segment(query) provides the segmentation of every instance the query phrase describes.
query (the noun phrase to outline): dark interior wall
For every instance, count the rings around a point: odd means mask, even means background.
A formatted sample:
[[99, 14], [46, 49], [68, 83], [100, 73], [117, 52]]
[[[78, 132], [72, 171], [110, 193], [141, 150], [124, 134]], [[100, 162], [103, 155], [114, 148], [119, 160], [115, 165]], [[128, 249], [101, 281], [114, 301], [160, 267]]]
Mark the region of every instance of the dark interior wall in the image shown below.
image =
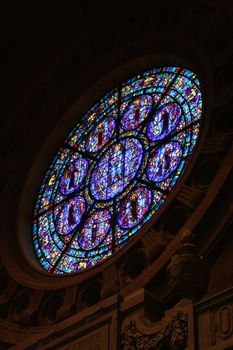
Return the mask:
[[[107, 5], [100, 2], [80, 2], [70, 1], [66, 5], [61, 1], [52, 1], [48, 2], [41, 0], [32, 3], [28, 1], [19, 2], [15, 1], [6, 2], [3, 6], [1, 13], [1, 44], [3, 65], [2, 78], [4, 89], [3, 110], [5, 115], [9, 114], [17, 105], [31, 86], [62, 51], [85, 34], [90, 37], [95, 35], [93, 31], [99, 30], [99, 35], [105, 42], [105, 47], [101, 47], [101, 43], [96, 42], [92, 50], [95, 56], [95, 51], [102, 50], [107, 51], [111, 48], [125, 46], [129, 37], [133, 41], [139, 37], [145, 37], [158, 33], [165, 42], [166, 32], [180, 37], [181, 31], [188, 41], [195, 40], [195, 44], [200, 48], [203, 44], [202, 28], [204, 23], [205, 30], [209, 33], [209, 43], [204, 43], [209, 55], [209, 59], [213, 59], [211, 52], [213, 41], [212, 32], [219, 33], [227, 29], [232, 20], [232, 6], [231, 1], [168, 1], [164, 2], [154, 1], [149, 1], [144, 5], [135, 6], [134, 2], [119, 2]], [[156, 41], [152, 41], [150, 45], [156, 48]]]

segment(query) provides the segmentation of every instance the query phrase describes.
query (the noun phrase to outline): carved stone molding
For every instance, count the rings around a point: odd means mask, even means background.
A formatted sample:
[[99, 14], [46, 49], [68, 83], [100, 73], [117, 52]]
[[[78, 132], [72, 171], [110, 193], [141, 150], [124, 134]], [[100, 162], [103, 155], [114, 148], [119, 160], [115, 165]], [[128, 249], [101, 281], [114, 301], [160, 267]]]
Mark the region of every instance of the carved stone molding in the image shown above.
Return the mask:
[[167, 240], [163, 237], [161, 231], [157, 231], [152, 226], [148, 231], [142, 238], [142, 242], [145, 248], [145, 249], [149, 256], [151, 261], [158, 257], [165, 248], [167, 244]]
[[[3, 130], [1, 142], [6, 142], [1, 159], [1, 163], [4, 170], [1, 180], [5, 188], [5, 175], [8, 179], [9, 164], [13, 163], [10, 157], [16, 157], [20, 152], [21, 146], [27, 146], [26, 141], [29, 133], [34, 136], [34, 130], [40, 127], [46, 129], [43, 135], [47, 133], [47, 127], [58, 121], [59, 117], [81, 93], [85, 92], [86, 88], [110, 71], [114, 67], [138, 55], [145, 55], [166, 49], [166, 47], [177, 46], [179, 49], [170, 52], [175, 56], [187, 51], [187, 64], [195, 61], [191, 56], [195, 57], [199, 48], [203, 46], [205, 53], [210, 56], [211, 62], [217, 67], [224, 66], [232, 59], [233, 45], [229, 24], [230, 11], [225, 10], [224, 17], [220, 12], [216, 2], [207, 0], [202, 3], [196, 2], [188, 3], [183, 1], [178, 5], [176, 25], [170, 27], [173, 17], [174, 1], [155, 2], [158, 22], [154, 21], [154, 11], [147, 11], [135, 8], [125, 9], [125, 5], [117, 9], [111, 16], [107, 16], [110, 24], [116, 16], [119, 27], [116, 31], [113, 26], [101, 24], [104, 30], [100, 30], [100, 23], [96, 24], [94, 28], [88, 26], [88, 34], [78, 35], [80, 43], [75, 43], [74, 47], [67, 49], [48, 69], [41, 79], [40, 83], [33, 87], [29, 95], [15, 113], [15, 117], [8, 116], [9, 120], [13, 120], [13, 128], [8, 127]], [[24, 326], [39, 307], [45, 313], [57, 295], [52, 293], [47, 304], [42, 300], [43, 292], [39, 292], [33, 288], [46, 290], [64, 288], [65, 295], [61, 297], [54, 307], [55, 316], [53, 322], [57, 322], [71, 316], [73, 306], [76, 302], [77, 290], [83, 290], [83, 310], [93, 300], [97, 303], [100, 299], [86, 294], [91, 290], [95, 296], [100, 289], [101, 299], [105, 299], [118, 290], [117, 273], [111, 263], [104, 269], [98, 267], [102, 285], [94, 290], [93, 286], [85, 286], [89, 278], [84, 282], [80, 278], [80, 286], [75, 275], [58, 280], [51, 275], [48, 279], [35, 271], [30, 271], [28, 266], [22, 264], [23, 258], [12, 252], [13, 258], [5, 258], [3, 263], [9, 267], [9, 271], [18, 283], [32, 288], [32, 296], [28, 307], [21, 313], [20, 322]], [[165, 251], [167, 243], [152, 229], [142, 235], [141, 243], [146, 254], [145, 265], [138, 266], [138, 280], [123, 274], [121, 287], [125, 285], [135, 290], [155, 277], [168, 261], [171, 255], [175, 254], [178, 244], [174, 243]], [[230, 305], [219, 311], [214, 309], [208, 314], [208, 318], [213, 326], [213, 338], [217, 344], [223, 333], [228, 336], [229, 322], [229, 312], [233, 312]], [[200, 201], [204, 196], [207, 188], [198, 188], [188, 182], [179, 188], [179, 192], [175, 199], [189, 208], [196, 209]], [[158, 39], [155, 47], [151, 43], [156, 42], [157, 34], [160, 27], [163, 31], [175, 31], [175, 36], [185, 42], [185, 34], [191, 41], [194, 36], [197, 40], [197, 45], [191, 50], [193, 43], [188, 50], [185, 45], [181, 50], [175, 39], [170, 45], [162, 36], [163, 47]], [[233, 90], [232, 85], [224, 85], [225, 76], [219, 71], [222, 83], [221, 88], [217, 79], [217, 93], [215, 100], [216, 108], [232, 103]], [[216, 152], [225, 152], [227, 140], [222, 136], [217, 136], [206, 140], [201, 151], [203, 155], [212, 155]], [[213, 186], [209, 186], [210, 191], [206, 195], [206, 201], [197, 214], [190, 218], [188, 227], [193, 230], [208, 207], [214, 202], [215, 198], [213, 194], [222, 180], [220, 179]], [[18, 284], [12, 280], [0, 298], [0, 304], [7, 308], [9, 302], [15, 294]], [[114, 79], [108, 78], [111, 85], [116, 77], [122, 78], [125, 74], [130, 76], [130, 69], [124, 68], [113, 73]], [[206, 100], [210, 100], [212, 82], [205, 92], [205, 111], [209, 114], [208, 110], [212, 108], [211, 103]], [[26, 157], [22, 157], [23, 163], [26, 161], [28, 154], [32, 155], [37, 146], [35, 142], [27, 147]], [[7, 197], [17, 199], [19, 194], [13, 185], [13, 192], [8, 190]], [[98, 95], [110, 84], [106, 81], [97, 87]], [[20, 172], [16, 172], [18, 185], [20, 175], [25, 173], [26, 166], [19, 168]], [[13, 235], [9, 239], [12, 250], [16, 244], [11, 244], [17, 241]], [[169, 16], [167, 20], [168, 26], [164, 27], [163, 12]], [[177, 267], [182, 265], [184, 260], [184, 250], [178, 262]], [[10, 224], [14, 215], [9, 210], [9, 217], [4, 214]], [[197, 70], [202, 71], [200, 57], [197, 61]], [[4, 226], [2, 230], [4, 237], [8, 237], [8, 231]], [[95, 96], [96, 91], [92, 90], [87, 96]], [[139, 17], [143, 26], [136, 26]], [[206, 83], [205, 74], [203, 74], [203, 88]], [[127, 259], [127, 252], [119, 262]], [[123, 272], [131, 271], [129, 265]], [[90, 272], [90, 278], [94, 277], [95, 272]], [[2, 243], [3, 254], [7, 251]], [[75, 86], [71, 94], [70, 85]], [[226, 169], [227, 162], [223, 164], [223, 170]], [[10, 203], [10, 208], [14, 208], [14, 203]], [[16, 232], [16, 228], [12, 226], [12, 232]], [[186, 271], [184, 267], [179, 277]], [[228, 24], [224, 32], [224, 23]], [[67, 30], [64, 25], [64, 37]], [[182, 59], [186, 62], [186, 53]], [[224, 340], [231, 340], [231, 335]], [[134, 343], [130, 349], [136, 348]], [[124, 54], [131, 50], [130, 55]], [[111, 50], [114, 45], [117, 50]], [[226, 72], [231, 71], [226, 66]], [[74, 347], [83, 345], [78, 343]], [[214, 47], [216, 41], [219, 45]], [[141, 69], [139, 63], [137, 70]], [[28, 125], [24, 119], [29, 120]], [[139, 334], [145, 334], [138, 330]], [[51, 54], [50, 60], [54, 59]], [[25, 40], [27, 34], [25, 29]], [[64, 48], [60, 47], [59, 52]], [[82, 309], [77, 308], [78, 312]]]
[[68, 287], [67, 286], [66, 290], [63, 304], [59, 310], [57, 311], [56, 320], [59, 321], [66, 318], [70, 316], [74, 310], [76, 302], [77, 290], [77, 285], [72, 286]]
[[122, 338], [121, 342], [123, 350], [180, 350], [185, 349], [187, 345], [188, 333], [188, 319], [187, 314], [184, 314], [183, 311], [178, 311], [176, 315], [160, 330], [153, 334], [144, 334], [140, 331], [137, 328], [136, 322], [132, 320], [123, 328], [122, 333]]
[[13, 298], [12, 298], [8, 308], [8, 320], [13, 323], [18, 323], [20, 324], [21, 317], [24, 312], [29, 309], [30, 301], [32, 297], [32, 290], [27, 289], [23, 288], [18, 288], [17, 293], [14, 294]]
[[117, 296], [115, 295], [86, 310], [84, 310], [82, 314], [77, 314], [51, 327], [41, 327], [39, 332], [35, 332], [25, 338], [20, 340], [19, 344], [15, 345], [11, 350], [38, 349], [58, 349], [69, 350], [73, 349], [88, 350], [115, 350], [119, 349], [117, 346], [119, 330], [118, 304], [119, 300]]
[[57, 321], [57, 314], [58, 312], [62, 307], [65, 297], [65, 292], [64, 290], [60, 290], [53, 293], [52, 292], [46, 293], [45, 294], [40, 304], [39, 312], [38, 317], [38, 323], [41, 325], [49, 325]]
[[202, 350], [217, 349], [232, 349], [233, 345], [233, 288], [231, 288], [226, 290], [211, 297], [205, 299], [196, 304], [194, 309], [195, 309], [197, 321], [198, 333], [198, 349]]
[[23, 325], [27, 325], [31, 320], [33, 316], [37, 312], [44, 294], [44, 291], [39, 290], [35, 290], [31, 298], [30, 302], [28, 306], [22, 313], [20, 316], [19, 323]]
[[233, 337], [233, 304], [229, 305], [225, 305], [221, 307], [216, 310], [211, 310], [210, 313], [211, 335], [211, 344], [214, 345], [219, 341], [228, 339], [229, 338]]
[[[197, 251], [197, 247], [194, 243], [194, 236], [191, 232], [187, 231], [181, 236], [181, 246], [176, 254], [172, 258], [167, 268], [168, 283], [172, 290], [174, 295], [181, 297], [187, 297], [185, 298], [195, 299], [201, 296], [207, 288], [209, 276], [209, 271], [206, 263], [198, 256]], [[198, 279], [195, 277], [198, 276]]]
[[101, 291], [101, 298], [103, 299], [112, 295], [116, 293], [119, 288], [119, 281], [118, 272], [115, 264], [114, 264], [112, 265], [111, 265], [103, 271], [103, 281]]
[[194, 209], [198, 204], [204, 195], [207, 189], [207, 188], [200, 188], [193, 186], [186, 185], [184, 184], [181, 188], [181, 189], [177, 196], [177, 200], [188, 207]]

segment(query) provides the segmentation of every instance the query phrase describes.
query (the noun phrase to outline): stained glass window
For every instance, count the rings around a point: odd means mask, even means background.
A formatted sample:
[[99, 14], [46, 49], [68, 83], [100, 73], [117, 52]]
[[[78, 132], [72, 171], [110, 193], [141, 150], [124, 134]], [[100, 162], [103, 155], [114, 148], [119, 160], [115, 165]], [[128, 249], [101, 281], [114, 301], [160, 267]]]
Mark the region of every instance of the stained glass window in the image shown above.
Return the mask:
[[48, 271], [55, 274], [62, 274], [81, 271], [101, 263], [124, 246], [132, 237], [136, 235], [143, 226], [158, 210], [166, 200], [185, 168], [196, 144], [200, 128], [202, 112], [202, 99], [199, 80], [192, 71], [177, 67], [164, 67], [150, 70], [138, 75], [116, 87], [89, 109], [65, 140], [52, 162], [42, 182], [34, 210], [33, 231], [33, 241], [36, 254], [42, 266]]

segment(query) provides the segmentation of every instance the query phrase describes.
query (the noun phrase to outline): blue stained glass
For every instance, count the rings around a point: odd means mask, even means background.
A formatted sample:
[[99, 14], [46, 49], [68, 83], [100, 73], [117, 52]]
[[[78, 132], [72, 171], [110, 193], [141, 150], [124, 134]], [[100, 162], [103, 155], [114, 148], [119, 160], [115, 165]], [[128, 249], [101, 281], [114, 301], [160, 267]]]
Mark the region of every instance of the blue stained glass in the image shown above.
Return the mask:
[[85, 207], [86, 207], [84, 198], [82, 197], [76, 197], [71, 199], [63, 205], [59, 211], [58, 215], [56, 217], [56, 224], [58, 232], [62, 235], [66, 235], [68, 234], [76, 228], [80, 222], [84, 213], [85, 213]]
[[179, 122], [181, 114], [181, 109], [178, 105], [174, 103], [170, 103], [159, 108], [159, 109], [155, 114], [152, 119], [152, 120], [148, 125], [148, 129], [147, 133], [150, 140], [154, 141], [156, 140], [160, 140], [164, 138], [168, 135], [175, 129]]
[[145, 214], [149, 211], [152, 199], [152, 194], [150, 190], [146, 188], [142, 187], [140, 187], [134, 191], [122, 201], [118, 216], [118, 222], [120, 227], [123, 228], [129, 228], [133, 227], [137, 224], [144, 218]]
[[121, 122], [124, 130], [131, 130], [135, 129], [145, 120], [152, 108], [153, 102], [153, 98], [149, 95], [144, 95], [136, 99], [131, 103], [130, 104], [127, 109], [123, 115]]
[[184, 171], [197, 142], [202, 122], [202, 96], [198, 78], [192, 71], [177, 67], [163, 67], [149, 70], [124, 82], [108, 93], [88, 110], [79, 123], [68, 136], [54, 158], [42, 182], [35, 206], [33, 224], [33, 241], [36, 254], [43, 268], [52, 273], [59, 275], [82, 271], [103, 262], [125, 245], [161, 207]]
[[154, 182], [160, 182], [168, 177], [177, 167], [181, 158], [182, 154], [182, 149], [180, 144], [176, 142], [170, 142], [159, 148], [153, 151], [148, 166], [147, 171], [148, 179]]
[[86, 145], [87, 150], [92, 153], [92, 152], [96, 152], [102, 149], [108, 142], [111, 138], [114, 132], [115, 126], [115, 120], [112, 118], [108, 117], [103, 120], [103, 121], [99, 123], [95, 126], [93, 131], [91, 131], [88, 137]]
[[95, 199], [100, 200], [106, 200], [110, 199], [114, 197], [123, 191], [130, 182], [136, 175], [139, 168], [141, 164], [143, 152], [141, 143], [136, 139], [130, 138], [126, 138], [117, 143], [108, 149], [99, 162], [96, 167], [93, 173], [91, 180], [91, 192]]
[[88, 167], [88, 162], [86, 159], [80, 158], [75, 162], [70, 164], [70, 165], [67, 170], [65, 170], [64, 174], [61, 179], [60, 182], [60, 192], [64, 195], [66, 195], [73, 192], [79, 188], [83, 181], [87, 173]]
[[85, 250], [90, 250], [94, 248], [101, 243], [104, 239], [110, 228], [111, 218], [109, 211], [105, 210], [100, 210], [95, 212], [87, 219], [85, 224], [79, 235], [78, 240], [81, 247]]

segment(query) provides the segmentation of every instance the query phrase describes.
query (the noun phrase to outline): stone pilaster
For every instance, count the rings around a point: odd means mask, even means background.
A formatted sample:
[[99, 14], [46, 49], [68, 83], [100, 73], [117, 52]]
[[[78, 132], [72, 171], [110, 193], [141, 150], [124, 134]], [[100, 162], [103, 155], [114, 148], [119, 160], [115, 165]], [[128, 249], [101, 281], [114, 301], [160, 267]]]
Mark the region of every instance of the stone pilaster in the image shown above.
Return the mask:
[[35, 290], [33, 293], [28, 307], [24, 310], [20, 316], [20, 321], [19, 319], [20, 324], [26, 325], [31, 321], [32, 317], [36, 314], [38, 310], [42, 299], [44, 294], [44, 291], [40, 290]]
[[60, 309], [57, 311], [57, 315], [56, 317], [57, 321], [64, 319], [70, 316], [75, 309], [76, 300], [77, 292], [77, 285], [72, 285], [74, 286], [67, 287], [65, 293], [64, 302]]
[[103, 283], [101, 291], [101, 298], [103, 299], [112, 295], [116, 293], [119, 287], [119, 279], [117, 270], [115, 264], [113, 264], [103, 271]]

